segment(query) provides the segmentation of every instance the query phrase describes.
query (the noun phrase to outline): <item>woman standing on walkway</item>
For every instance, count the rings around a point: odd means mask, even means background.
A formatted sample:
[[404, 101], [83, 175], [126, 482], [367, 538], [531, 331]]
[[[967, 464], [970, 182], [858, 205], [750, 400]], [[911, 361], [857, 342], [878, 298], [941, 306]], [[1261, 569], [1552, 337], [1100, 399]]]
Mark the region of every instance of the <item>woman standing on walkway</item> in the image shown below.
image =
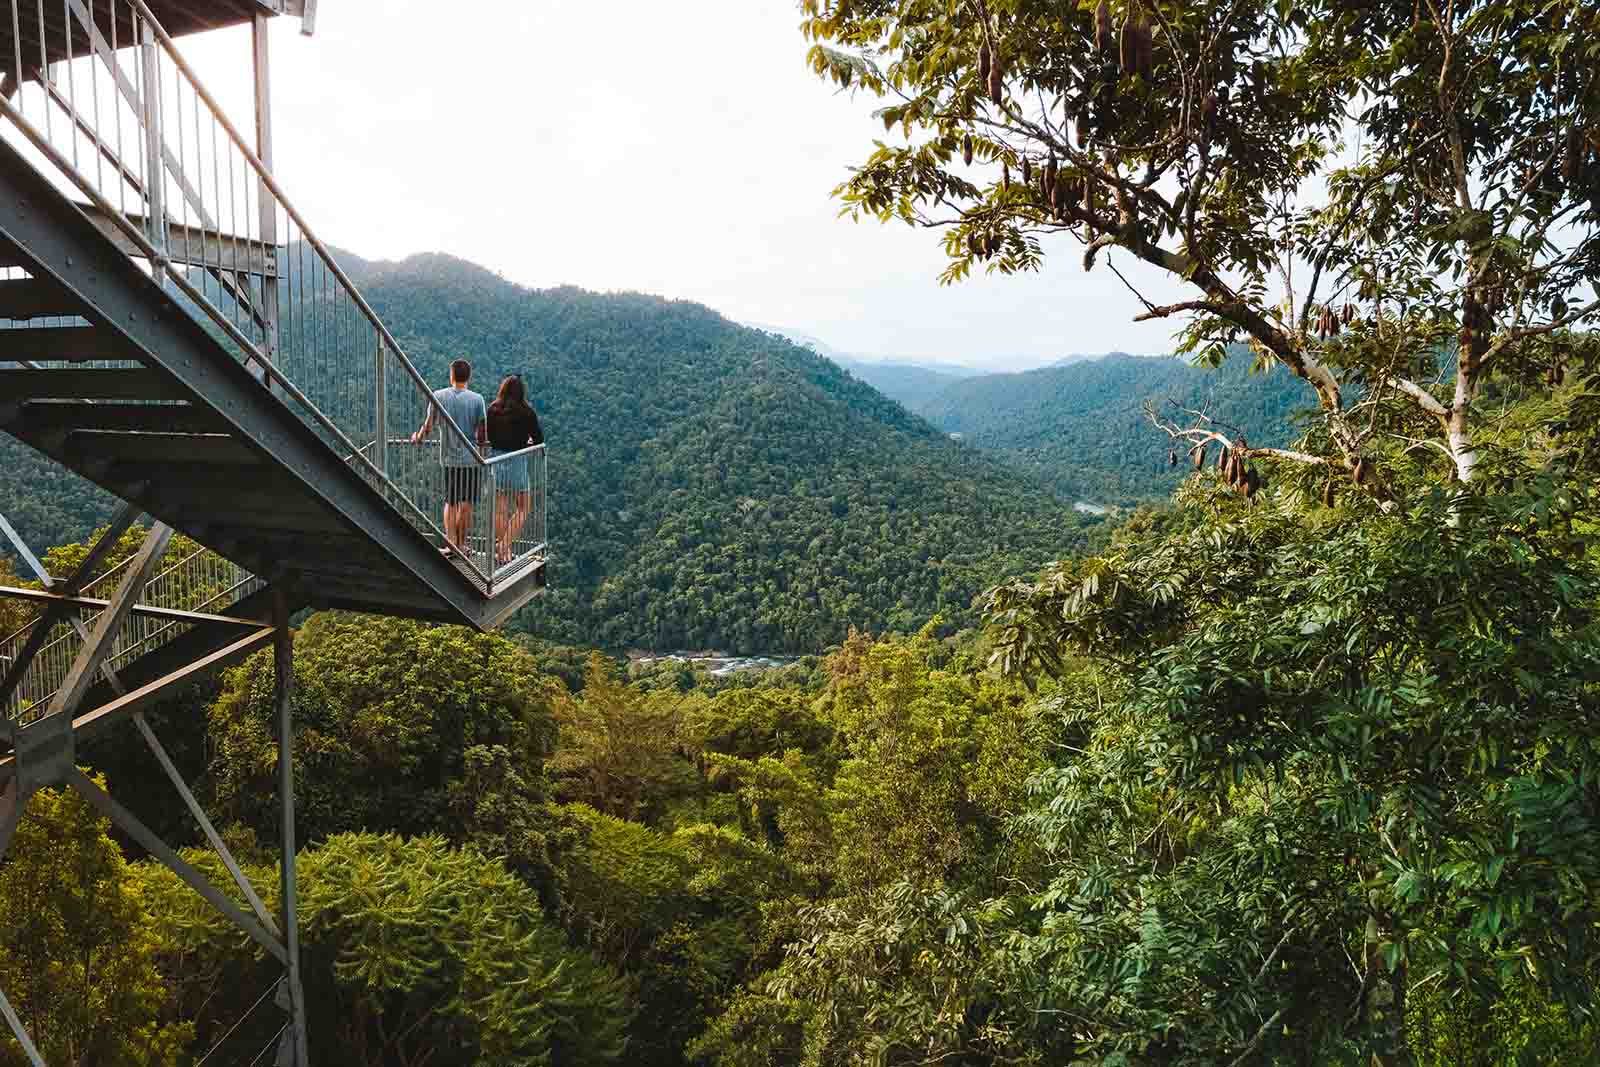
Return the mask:
[[[537, 416], [527, 399], [521, 375], [509, 375], [501, 382], [495, 399], [487, 408], [487, 433], [492, 458], [544, 443], [544, 437]], [[529, 461], [525, 458], [493, 464], [496, 476], [496, 561], [502, 565], [513, 559], [513, 545], [527, 520], [531, 505]]]

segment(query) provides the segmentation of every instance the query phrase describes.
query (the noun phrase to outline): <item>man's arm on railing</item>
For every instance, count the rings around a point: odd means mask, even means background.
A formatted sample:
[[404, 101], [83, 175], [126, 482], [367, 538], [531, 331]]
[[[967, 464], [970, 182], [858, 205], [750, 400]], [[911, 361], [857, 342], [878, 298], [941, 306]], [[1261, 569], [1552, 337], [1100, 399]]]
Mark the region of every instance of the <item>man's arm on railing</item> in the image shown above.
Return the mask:
[[433, 429], [435, 409], [430, 405], [424, 423], [421, 428], [414, 432], [411, 437], [412, 444], [418, 444], [430, 434]]

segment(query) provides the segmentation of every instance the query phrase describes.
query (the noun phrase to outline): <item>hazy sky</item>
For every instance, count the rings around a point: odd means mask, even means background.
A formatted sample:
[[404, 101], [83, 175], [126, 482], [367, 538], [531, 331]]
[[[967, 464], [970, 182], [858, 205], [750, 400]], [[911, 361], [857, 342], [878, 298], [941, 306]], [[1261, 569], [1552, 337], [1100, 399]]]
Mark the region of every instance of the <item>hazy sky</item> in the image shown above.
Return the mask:
[[[701, 301], [732, 318], [804, 331], [843, 351], [1000, 367], [1032, 366], [1075, 352], [1166, 350], [1172, 324], [1130, 322], [1138, 303], [1103, 266], [1085, 275], [1077, 242], [1065, 239], [1042, 275], [982, 278], [945, 289], [936, 282], [944, 261], [937, 233], [840, 219], [830, 191], [884, 134], [871, 97], [842, 94], [810, 73], [795, 0], [703, 0], [681, 5], [639, 0], [321, 0], [315, 37], [301, 37], [295, 20], [277, 20], [272, 37], [276, 168], [288, 192], [324, 239], [368, 258], [397, 258], [420, 251], [444, 251], [482, 264], [523, 285], [640, 291]], [[248, 118], [248, 31], [229, 31], [183, 41], [202, 78], [239, 118]], [[1157, 299], [1175, 292], [1171, 284], [1120, 255], [1117, 264]]]

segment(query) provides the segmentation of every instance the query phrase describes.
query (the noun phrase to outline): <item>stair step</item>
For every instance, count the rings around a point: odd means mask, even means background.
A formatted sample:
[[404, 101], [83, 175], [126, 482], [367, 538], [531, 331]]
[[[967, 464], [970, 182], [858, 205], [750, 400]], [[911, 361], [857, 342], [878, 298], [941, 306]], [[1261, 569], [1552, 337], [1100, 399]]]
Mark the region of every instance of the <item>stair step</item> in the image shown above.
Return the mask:
[[0, 319], [22, 320], [51, 316], [76, 316], [82, 314], [82, 305], [58, 285], [35, 278], [0, 280]]
[[122, 402], [117, 401], [97, 403], [47, 400], [27, 402], [17, 416], [16, 431], [24, 435], [47, 434], [53, 431], [129, 431], [150, 433], [209, 434], [227, 433], [230, 429], [226, 421], [215, 412], [187, 404]]
[[0, 397], [9, 400], [63, 399], [70, 400], [189, 400], [193, 394], [164, 375], [143, 367], [133, 368], [0, 369]]
[[[113, 462], [152, 463], [185, 462], [224, 466], [258, 467], [265, 463], [261, 455], [235, 438], [222, 434], [154, 433], [90, 430], [73, 430], [67, 439], [66, 452], [83, 464], [99, 460], [108, 465]], [[238, 483], [242, 489], [249, 483]]]
[[92, 326], [59, 326], [0, 330], [0, 359], [51, 362], [79, 362], [97, 360], [135, 359], [129, 346], [114, 335]]

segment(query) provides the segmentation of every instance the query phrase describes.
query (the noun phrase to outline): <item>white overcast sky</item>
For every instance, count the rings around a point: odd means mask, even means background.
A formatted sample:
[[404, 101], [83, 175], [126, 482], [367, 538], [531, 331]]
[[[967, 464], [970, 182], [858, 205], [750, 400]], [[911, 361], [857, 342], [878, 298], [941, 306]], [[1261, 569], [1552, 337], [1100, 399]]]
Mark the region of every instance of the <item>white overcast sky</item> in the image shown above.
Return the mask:
[[[870, 97], [842, 94], [810, 73], [795, 0], [696, 0], [688, 5], [631, 0], [321, 0], [315, 37], [301, 37], [296, 20], [276, 19], [271, 39], [276, 169], [289, 194], [324, 239], [366, 258], [391, 259], [437, 250], [472, 260], [526, 286], [640, 291], [703, 302], [734, 319], [803, 331], [844, 352], [1010, 369], [1046, 363], [1072, 353], [1168, 351], [1173, 324], [1130, 322], [1140, 305], [1103, 266], [1085, 275], [1078, 245], [1066, 239], [1040, 276], [978, 278], [951, 288], [938, 286], [944, 256], [936, 233], [840, 219], [831, 190], [884, 134]], [[247, 29], [185, 39], [183, 49], [236, 118], [249, 121]], [[1117, 264], [1155, 299], [1173, 295], [1173, 284], [1121, 256]]]

